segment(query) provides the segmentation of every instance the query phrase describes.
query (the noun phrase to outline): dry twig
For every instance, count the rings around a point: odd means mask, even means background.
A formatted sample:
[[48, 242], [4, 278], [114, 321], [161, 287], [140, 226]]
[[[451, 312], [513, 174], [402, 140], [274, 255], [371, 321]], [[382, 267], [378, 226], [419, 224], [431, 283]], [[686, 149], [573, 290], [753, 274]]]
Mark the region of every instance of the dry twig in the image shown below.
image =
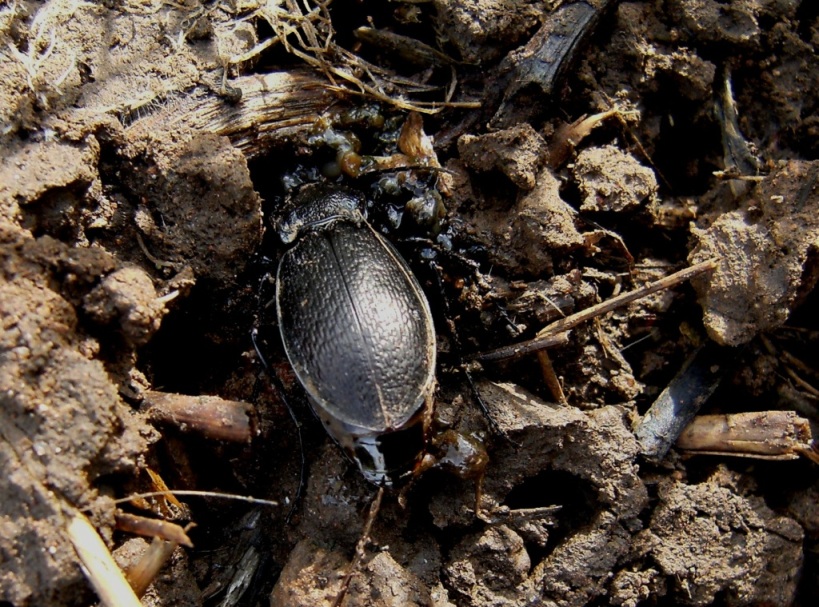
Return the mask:
[[705, 415], [696, 417], [684, 430], [677, 440], [676, 447], [694, 453], [776, 460], [792, 460], [804, 455], [819, 464], [819, 454], [815, 449], [809, 422], [793, 411], [764, 411], [722, 415]]
[[116, 511], [115, 520], [117, 529], [125, 532], [169, 541], [189, 547], [193, 547], [193, 544], [183, 528], [181, 526], [171, 522], [131, 514], [120, 511]]
[[639, 288], [592, 306], [586, 309], [554, 322], [538, 332], [536, 339], [539, 339], [565, 332], [590, 319], [604, 314], [661, 290], [668, 289], [684, 282], [702, 273], [715, 269], [717, 265], [716, 258], [699, 263]]
[[[268, 2], [258, 10], [258, 15], [270, 25], [275, 34], [274, 39], [258, 44], [259, 52], [276, 42], [281, 43], [286, 51], [323, 73], [330, 82], [332, 88], [341, 92], [362, 95], [407, 111], [434, 113], [445, 107], [480, 107], [478, 101], [454, 102], [448, 100], [449, 94], [445, 92], [441, 101], [425, 101], [409, 98], [413, 94], [419, 92], [429, 92], [437, 89], [414, 80], [402, 77], [388, 69], [369, 63], [353, 53], [336, 44], [334, 30], [329, 9], [330, 0], [285, 0], [279, 3]], [[254, 56], [247, 52], [241, 59], [248, 60]]]
[[132, 123], [126, 131], [133, 140], [149, 138], [152, 133], [171, 130], [214, 133], [227, 136], [233, 144], [251, 159], [264, 154], [277, 142], [293, 138], [312, 127], [322, 114], [336, 102], [337, 98], [328, 88], [325, 81], [306, 71], [290, 71], [243, 77], [231, 81], [231, 86], [242, 89], [242, 98], [238, 103], [232, 104], [203, 88]]
[[143, 405], [151, 419], [172, 424], [182, 429], [195, 431], [209, 438], [237, 442], [249, 442], [254, 434], [250, 418], [252, 406], [248, 403], [223, 399], [215, 396], [195, 396], [155, 391], [147, 391]]

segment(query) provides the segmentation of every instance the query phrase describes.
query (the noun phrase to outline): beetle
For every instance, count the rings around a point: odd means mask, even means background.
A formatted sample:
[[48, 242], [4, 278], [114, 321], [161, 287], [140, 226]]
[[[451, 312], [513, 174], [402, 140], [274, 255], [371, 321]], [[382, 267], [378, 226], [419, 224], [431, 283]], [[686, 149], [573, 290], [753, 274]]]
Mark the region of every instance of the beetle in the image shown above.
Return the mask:
[[436, 339], [430, 306], [416, 278], [398, 251], [367, 222], [365, 197], [360, 193], [335, 184], [307, 184], [286, 202], [275, 226], [280, 240], [288, 247], [278, 263], [276, 286], [276, 306], [279, 328], [285, 353], [316, 414], [329, 433], [370, 482], [380, 487], [393, 487], [414, 474], [422, 465], [431, 423], [435, 385]]

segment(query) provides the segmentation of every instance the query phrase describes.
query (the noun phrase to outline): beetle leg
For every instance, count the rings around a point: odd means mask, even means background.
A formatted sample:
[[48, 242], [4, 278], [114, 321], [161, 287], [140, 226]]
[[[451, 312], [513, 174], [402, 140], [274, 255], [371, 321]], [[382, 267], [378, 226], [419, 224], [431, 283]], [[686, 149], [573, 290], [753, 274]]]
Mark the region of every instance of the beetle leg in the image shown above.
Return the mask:
[[460, 349], [456, 343], [459, 351], [456, 354], [459, 365], [466, 379], [472, 393], [474, 400], [481, 410], [490, 428], [492, 434], [500, 438], [509, 443], [515, 444], [506, 432], [502, 430], [490, 411], [486, 403], [478, 390], [471, 372], [467, 369], [465, 363], [461, 360]]
[[[477, 388], [473, 378], [464, 361], [462, 344], [455, 328], [451, 320], [451, 309], [445, 291], [442, 278], [443, 271], [440, 265], [433, 260], [429, 260], [429, 265], [435, 278], [436, 285], [444, 310], [445, 322], [452, 344], [452, 353], [455, 358], [456, 364], [463, 373], [475, 401], [485, 417], [493, 435], [501, 437], [504, 441], [514, 443], [500, 427], [492, 415]], [[472, 271], [475, 278], [480, 281], [479, 267], [477, 263], [464, 257], [456, 252], [437, 245], [427, 239], [419, 238], [409, 238], [404, 241], [417, 245], [429, 247], [436, 252], [446, 255], [455, 260], [462, 263]]]

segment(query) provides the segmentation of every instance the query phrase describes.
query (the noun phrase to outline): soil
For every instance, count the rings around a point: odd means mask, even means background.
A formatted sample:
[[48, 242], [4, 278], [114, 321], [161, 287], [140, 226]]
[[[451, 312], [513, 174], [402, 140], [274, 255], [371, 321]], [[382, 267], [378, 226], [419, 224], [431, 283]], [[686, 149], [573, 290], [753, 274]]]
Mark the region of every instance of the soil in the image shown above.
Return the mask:
[[[139, 563], [150, 543], [116, 528], [117, 509], [187, 524], [194, 548], [178, 547], [142, 599], [145, 605], [331, 605], [351, 565], [375, 491], [322, 430], [286, 362], [273, 321], [272, 280], [280, 253], [270, 222], [290, 190], [307, 181], [333, 178], [369, 194], [371, 223], [395, 242], [423, 282], [440, 331], [434, 431], [454, 430], [484, 444], [490, 459], [484, 476], [433, 469], [383, 497], [343, 606], [815, 605], [819, 596], [819, 473], [807, 458], [776, 461], [671, 451], [660, 463], [645, 457], [633, 429], [691, 355], [701, 348], [725, 347], [719, 386], [701, 410], [707, 414], [794, 409], [815, 427], [819, 422], [819, 292], [819, 63], [819, 10], [807, 0], [687, 0], [575, 3], [574, 14], [598, 14], [554, 80], [537, 82], [531, 44], [564, 2], [480, 0], [391, 3], [334, 1], [330, 8], [338, 43], [443, 95], [477, 104], [444, 108], [423, 118], [434, 147], [414, 176], [356, 175], [359, 157], [392, 155], [408, 112], [343, 90], [345, 79], [314, 71], [280, 44], [258, 48], [272, 33], [270, 2], [88, 2], [17, 0], [0, 12], [0, 606], [75, 606], [98, 601], [65, 529], [73, 512], [84, 511], [125, 570]], [[557, 403], [534, 353], [514, 360], [468, 364], [496, 430], [486, 421], [462, 372], [462, 357], [528, 339], [557, 319], [708, 258], [717, 269], [581, 325], [548, 355], [566, 401]], [[149, 392], [221, 397], [197, 403], [250, 403], [251, 431], [210, 433], [191, 420], [159, 423], [144, 403]], [[409, 66], [390, 49], [357, 42], [353, 30], [368, 25], [422, 40], [450, 58], [425, 67]], [[279, 502], [262, 507], [213, 497], [114, 504], [113, 499], [162, 488], [237, 493]], [[410, 196], [422, 205], [442, 200], [447, 214], [438, 232], [424, 232], [401, 206]]]

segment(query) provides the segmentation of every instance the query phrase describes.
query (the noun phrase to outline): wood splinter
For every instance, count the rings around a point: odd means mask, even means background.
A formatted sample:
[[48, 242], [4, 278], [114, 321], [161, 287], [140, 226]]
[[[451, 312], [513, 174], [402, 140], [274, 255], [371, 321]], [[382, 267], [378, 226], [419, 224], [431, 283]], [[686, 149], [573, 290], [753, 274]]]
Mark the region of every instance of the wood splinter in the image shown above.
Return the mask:
[[95, 590], [102, 604], [106, 607], [141, 607], [141, 604], [104, 542], [92, 524], [82, 513], [75, 511], [69, 511], [67, 515], [66, 533], [84, 567], [83, 572]]
[[196, 432], [208, 438], [236, 442], [249, 442], [253, 436], [254, 430], [251, 421], [252, 406], [246, 402], [228, 400], [213, 396], [194, 396], [154, 391], [147, 391], [142, 406], [152, 420], [172, 424], [180, 428]]

